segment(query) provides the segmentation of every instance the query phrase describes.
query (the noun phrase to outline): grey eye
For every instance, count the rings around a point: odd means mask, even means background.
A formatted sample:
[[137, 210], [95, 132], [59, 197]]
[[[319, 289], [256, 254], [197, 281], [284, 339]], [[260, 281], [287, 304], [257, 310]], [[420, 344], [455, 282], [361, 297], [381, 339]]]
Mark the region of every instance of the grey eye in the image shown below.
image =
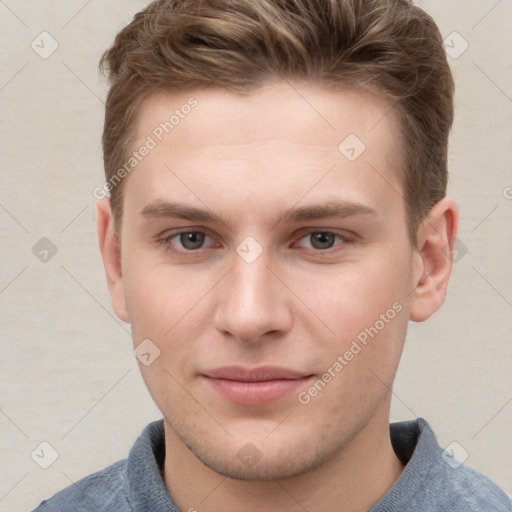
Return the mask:
[[336, 240], [336, 234], [329, 232], [315, 232], [310, 234], [310, 242], [312, 247], [316, 249], [323, 250], [329, 249], [333, 247]]
[[181, 244], [185, 249], [192, 250], [198, 249], [202, 247], [204, 243], [206, 237], [205, 233], [199, 232], [186, 232], [179, 235]]

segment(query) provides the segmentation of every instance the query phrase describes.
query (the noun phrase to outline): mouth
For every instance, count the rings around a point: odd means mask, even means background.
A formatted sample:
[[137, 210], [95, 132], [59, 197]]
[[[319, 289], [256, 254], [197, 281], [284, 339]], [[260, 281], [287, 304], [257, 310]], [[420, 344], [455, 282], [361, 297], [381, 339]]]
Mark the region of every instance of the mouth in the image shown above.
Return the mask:
[[207, 371], [202, 376], [208, 385], [222, 398], [239, 405], [252, 406], [258, 406], [268, 404], [279, 400], [307, 384], [313, 375], [285, 368], [271, 366], [250, 369], [234, 366], [230, 366]]

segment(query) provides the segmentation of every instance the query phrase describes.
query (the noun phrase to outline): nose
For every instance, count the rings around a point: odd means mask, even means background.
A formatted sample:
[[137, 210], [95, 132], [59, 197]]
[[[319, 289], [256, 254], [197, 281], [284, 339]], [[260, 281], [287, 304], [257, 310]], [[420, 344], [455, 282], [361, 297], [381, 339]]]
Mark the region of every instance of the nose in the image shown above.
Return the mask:
[[234, 266], [223, 282], [219, 290], [218, 303], [214, 316], [214, 326], [225, 335], [229, 335], [242, 342], [253, 343], [271, 335], [275, 337], [288, 331], [292, 324], [292, 314], [289, 302], [290, 298], [285, 288], [273, 271], [269, 269], [267, 260], [263, 255], [251, 264], [234, 254]]

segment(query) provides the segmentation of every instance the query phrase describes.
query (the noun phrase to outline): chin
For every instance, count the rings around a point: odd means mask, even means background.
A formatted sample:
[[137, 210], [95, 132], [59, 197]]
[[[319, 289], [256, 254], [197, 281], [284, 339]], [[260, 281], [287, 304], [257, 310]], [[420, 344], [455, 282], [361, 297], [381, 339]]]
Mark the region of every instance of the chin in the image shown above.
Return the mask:
[[260, 456], [257, 452], [252, 460], [244, 460], [244, 457], [237, 454], [233, 457], [224, 457], [220, 454], [210, 453], [195, 453], [196, 457], [206, 466], [215, 472], [230, 479], [251, 482], [265, 482], [290, 479], [307, 473], [322, 465], [325, 461], [322, 454], [309, 452], [305, 454], [303, 446], [300, 451], [292, 449], [292, 453], [285, 454], [281, 451], [271, 455], [260, 452]]
[[250, 482], [260, 482], [290, 479], [310, 472], [321, 466], [336, 455], [343, 448], [344, 442], [333, 432], [324, 432], [324, 435], [309, 435], [301, 429], [295, 432], [288, 430], [252, 437], [250, 435], [229, 437], [225, 435], [213, 435], [211, 431], [195, 431], [189, 428], [180, 428], [180, 425], [170, 425], [179, 439], [202, 464], [217, 473], [231, 479]]

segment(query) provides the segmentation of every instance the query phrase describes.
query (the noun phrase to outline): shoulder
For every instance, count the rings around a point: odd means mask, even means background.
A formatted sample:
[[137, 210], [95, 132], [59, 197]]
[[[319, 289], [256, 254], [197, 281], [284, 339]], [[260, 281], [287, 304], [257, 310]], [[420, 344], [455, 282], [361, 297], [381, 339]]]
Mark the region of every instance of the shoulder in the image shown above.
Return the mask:
[[512, 511], [512, 501], [505, 492], [487, 477], [471, 468], [462, 465], [456, 468], [450, 468], [438, 472], [437, 482], [439, 487], [445, 489], [445, 495], [450, 497], [446, 501], [452, 511], [480, 510], [488, 512], [508, 512]]
[[454, 451], [443, 450], [439, 445], [435, 435], [428, 423], [422, 418], [414, 421], [402, 422], [391, 425], [391, 440], [396, 453], [405, 465], [402, 475], [384, 498], [373, 508], [372, 512], [391, 511], [395, 512], [402, 511], [432, 512], [449, 510], [453, 512], [479, 511], [492, 512], [512, 512], [512, 502], [505, 492], [485, 476], [457, 461]]
[[80, 480], [59, 492], [49, 499], [42, 502], [33, 512], [63, 512], [71, 510], [105, 512], [114, 511], [119, 512], [132, 511], [128, 498], [126, 479], [126, 460], [121, 460], [106, 468], [90, 475]]
[[[425, 494], [433, 501], [438, 497], [444, 506], [453, 511], [482, 510], [488, 512], [499, 511], [508, 512], [512, 511], [512, 502], [505, 492], [487, 477], [457, 460], [457, 451], [461, 449], [461, 460], [465, 459], [463, 447], [455, 448], [450, 446], [443, 450], [439, 445], [436, 437], [429, 424], [424, 419], [418, 419], [423, 437], [423, 446], [425, 465], [428, 469], [425, 475], [425, 481], [423, 485]], [[428, 449], [429, 453], [425, 453]]]
[[131, 449], [127, 458], [82, 479], [56, 494], [51, 498], [42, 502], [33, 512], [67, 512], [71, 510], [102, 512], [131, 512], [135, 510], [176, 510], [163, 482], [160, 471], [160, 466], [165, 456], [165, 442], [163, 420], [159, 420], [148, 425], [138, 437]]
[[497, 512], [512, 512], [512, 501], [497, 485], [481, 473], [463, 465], [456, 467], [443, 467], [442, 463], [433, 466], [427, 475], [423, 484], [424, 489], [421, 495], [427, 500], [446, 510], [457, 512], [474, 511]]

